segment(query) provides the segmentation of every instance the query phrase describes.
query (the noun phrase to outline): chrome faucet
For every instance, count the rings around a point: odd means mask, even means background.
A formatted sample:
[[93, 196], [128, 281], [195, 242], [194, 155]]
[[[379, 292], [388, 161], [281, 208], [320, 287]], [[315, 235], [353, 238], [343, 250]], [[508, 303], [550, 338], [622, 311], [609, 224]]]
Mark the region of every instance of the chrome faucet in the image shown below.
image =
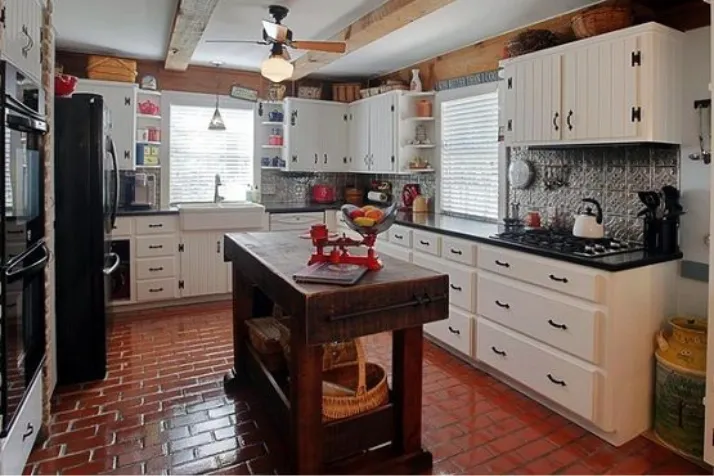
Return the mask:
[[215, 174], [214, 191], [214, 196], [213, 203], [219, 203], [223, 201], [224, 197], [220, 195], [219, 194], [219, 187], [223, 185], [219, 174]]

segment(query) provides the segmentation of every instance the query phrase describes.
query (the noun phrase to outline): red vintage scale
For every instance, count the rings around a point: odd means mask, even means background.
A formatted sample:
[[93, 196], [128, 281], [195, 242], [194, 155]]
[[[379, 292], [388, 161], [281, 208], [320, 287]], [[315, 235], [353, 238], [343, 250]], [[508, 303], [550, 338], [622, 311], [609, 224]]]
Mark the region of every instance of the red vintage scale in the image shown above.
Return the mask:
[[[342, 207], [345, 224], [362, 236], [362, 240], [356, 240], [343, 235], [331, 239], [327, 226], [323, 224], [312, 225], [310, 232], [310, 236], [315, 249], [309, 261], [309, 265], [320, 263], [349, 264], [363, 266], [373, 271], [382, 269], [383, 265], [374, 248], [377, 236], [385, 231], [395, 222], [397, 207], [393, 205], [386, 209], [382, 221], [371, 227], [362, 227], [355, 224], [350, 217], [350, 212], [357, 207], [346, 205]], [[360, 247], [367, 246], [367, 254], [358, 256], [350, 255], [349, 247]]]

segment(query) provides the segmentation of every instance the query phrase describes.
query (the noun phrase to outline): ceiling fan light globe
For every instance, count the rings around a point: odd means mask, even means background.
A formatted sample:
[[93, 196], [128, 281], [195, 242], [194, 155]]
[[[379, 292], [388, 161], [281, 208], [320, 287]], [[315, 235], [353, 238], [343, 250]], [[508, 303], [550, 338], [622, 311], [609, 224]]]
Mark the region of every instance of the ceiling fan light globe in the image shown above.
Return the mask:
[[287, 61], [281, 56], [271, 55], [268, 59], [264, 60], [261, 66], [261, 75], [273, 82], [278, 83], [289, 79], [292, 77], [294, 70], [293, 64]]

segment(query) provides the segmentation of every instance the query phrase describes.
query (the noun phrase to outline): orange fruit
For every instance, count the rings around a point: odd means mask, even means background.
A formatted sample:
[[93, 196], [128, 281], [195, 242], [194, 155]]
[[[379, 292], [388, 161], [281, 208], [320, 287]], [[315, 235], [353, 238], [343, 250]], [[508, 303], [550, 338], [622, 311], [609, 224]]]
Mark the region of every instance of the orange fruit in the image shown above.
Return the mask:
[[377, 209], [369, 209], [364, 215], [365, 217], [374, 219], [377, 223], [381, 222], [384, 217], [384, 214], [381, 210]]

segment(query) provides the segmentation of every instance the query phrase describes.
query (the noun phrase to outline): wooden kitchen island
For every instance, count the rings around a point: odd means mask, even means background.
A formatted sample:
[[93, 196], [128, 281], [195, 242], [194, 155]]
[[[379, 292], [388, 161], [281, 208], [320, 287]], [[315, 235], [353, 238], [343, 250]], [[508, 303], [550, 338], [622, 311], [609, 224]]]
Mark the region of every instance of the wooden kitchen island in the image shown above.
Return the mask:
[[[286, 441], [290, 454], [291, 472], [298, 474], [343, 473], [351, 474], [419, 473], [431, 469], [432, 455], [421, 447], [423, 324], [448, 318], [448, 276], [432, 272], [406, 262], [386, 257], [383, 270], [367, 273], [357, 285], [350, 287], [295, 283], [292, 276], [306, 265], [312, 250], [311, 241], [299, 238], [295, 232], [230, 234], [225, 236], [224, 259], [232, 263], [234, 355], [234, 369], [225, 379], [226, 392], [231, 392], [240, 385], [253, 385], [266, 400], [268, 410], [279, 422], [278, 428], [287, 430]], [[370, 412], [346, 419], [323, 422], [321, 412], [322, 390], [322, 344], [351, 339], [392, 330], [393, 343], [392, 382], [389, 403]], [[262, 293], [290, 314], [291, 348], [288, 384], [266, 370], [249, 341], [245, 321], [253, 317], [254, 295]]]

